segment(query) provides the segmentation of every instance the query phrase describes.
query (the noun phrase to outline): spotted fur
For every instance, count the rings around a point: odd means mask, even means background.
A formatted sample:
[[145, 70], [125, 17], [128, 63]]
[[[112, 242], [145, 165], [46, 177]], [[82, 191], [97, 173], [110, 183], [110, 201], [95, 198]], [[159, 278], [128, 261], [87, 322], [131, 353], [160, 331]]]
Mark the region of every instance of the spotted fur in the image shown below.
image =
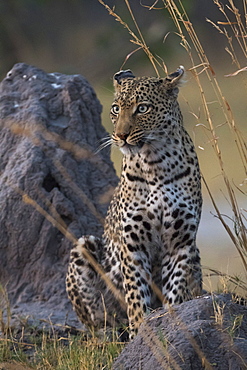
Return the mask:
[[[136, 332], [145, 314], [162, 303], [165, 307], [183, 302], [201, 294], [202, 281], [199, 252], [196, 246], [196, 236], [201, 213], [202, 202], [199, 165], [193, 144], [183, 125], [183, 120], [177, 99], [179, 82], [184, 72], [184, 68], [179, 66], [178, 70], [165, 78], [141, 77], [135, 78], [131, 71], [120, 71], [114, 76], [115, 96], [111, 111], [111, 117], [114, 127], [112, 141], [124, 154], [120, 181], [110, 205], [105, 222], [104, 234], [102, 240], [91, 236], [82, 237], [72, 250], [67, 279], [67, 292], [80, 320], [87, 325], [99, 327], [104, 324], [106, 307], [108, 323], [112, 322], [113, 318], [120, 321], [125, 319], [125, 314], [105, 284], [83, 255], [83, 248], [89, 250], [115, 285], [124, 294], [131, 339]], [[163, 293], [157, 295], [157, 287]]]

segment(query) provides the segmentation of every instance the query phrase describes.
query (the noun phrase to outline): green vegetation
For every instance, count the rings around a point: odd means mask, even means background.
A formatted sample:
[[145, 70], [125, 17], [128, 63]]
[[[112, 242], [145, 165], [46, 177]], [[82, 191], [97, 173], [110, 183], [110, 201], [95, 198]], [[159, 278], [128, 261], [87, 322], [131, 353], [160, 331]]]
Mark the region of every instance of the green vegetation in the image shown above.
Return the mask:
[[70, 327], [53, 326], [52, 323], [41, 329], [41, 325], [28, 324], [28, 319], [22, 318], [17, 328], [11, 326], [11, 320], [12, 316], [7, 294], [6, 289], [0, 285], [0, 326], [2, 334], [0, 338], [0, 362], [12, 363], [16, 363], [36, 369], [69, 370], [80, 370], [111, 369], [114, 359], [119, 355], [125, 344], [120, 340], [116, 330], [103, 329], [98, 333], [91, 333], [80, 331]]
[[68, 338], [58, 337], [57, 335], [51, 336], [41, 332], [36, 338], [29, 338], [27, 342], [20, 340], [16, 340], [12, 335], [11, 339], [3, 338], [0, 342], [0, 359], [5, 362], [17, 362], [31, 367], [37, 369], [53, 369], [62, 370], [75, 369], [82, 370], [109, 369], [112, 367], [113, 361], [123, 349], [124, 344], [120, 342], [116, 342], [103, 340], [96, 337], [89, 338], [85, 338], [86, 335], [68, 336]]
[[[71, 370], [84, 370], [107, 369], [111, 368], [114, 360], [119, 354], [124, 347], [124, 343], [118, 340], [117, 333], [103, 333], [103, 337], [99, 337], [94, 334], [89, 335], [84, 332], [79, 332], [73, 335], [65, 332], [71, 328], [60, 328], [59, 333], [56, 328], [51, 325], [49, 329], [42, 330], [26, 324], [21, 330], [17, 330], [9, 326], [11, 315], [9, 308], [6, 308], [9, 315], [4, 322], [4, 309], [0, 310], [2, 331], [3, 335], [0, 338], [0, 362], [18, 363], [36, 369]], [[0, 295], [0, 302], [4, 296]], [[63, 336], [60, 334], [64, 330]]]

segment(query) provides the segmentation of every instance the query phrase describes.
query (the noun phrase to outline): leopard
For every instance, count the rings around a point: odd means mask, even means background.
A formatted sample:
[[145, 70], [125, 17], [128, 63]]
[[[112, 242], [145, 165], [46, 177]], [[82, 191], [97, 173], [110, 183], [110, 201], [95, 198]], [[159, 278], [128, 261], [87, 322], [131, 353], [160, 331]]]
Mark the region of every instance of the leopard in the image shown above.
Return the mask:
[[[123, 155], [121, 177], [109, 206], [105, 221], [103, 237], [99, 238], [91, 235], [82, 236], [71, 251], [66, 283], [68, 296], [81, 322], [89, 327], [98, 328], [106, 324], [122, 323], [128, 324], [130, 340], [134, 338], [145, 317], [153, 310], [160, 306], [167, 308], [202, 295], [202, 276], [200, 256], [196, 241], [202, 206], [201, 177], [197, 154], [192, 140], [184, 127], [183, 118], [178, 101], [179, 88], [185, 72], [184, 66], [180, 66], [176, 71], [164, 77], [135, 77], [131, 70], [120, 71], [115, 74], [113, 80], [115, 93], [110, 115], [113, 125], [113, 132], [111, 136], [111, 144], [119, 148]], [[106, 279], [102, 279], [102, 271], [121, 296], [122, 300], [110, 289]], [[89, 254], [95, 263], [88, 259]]]

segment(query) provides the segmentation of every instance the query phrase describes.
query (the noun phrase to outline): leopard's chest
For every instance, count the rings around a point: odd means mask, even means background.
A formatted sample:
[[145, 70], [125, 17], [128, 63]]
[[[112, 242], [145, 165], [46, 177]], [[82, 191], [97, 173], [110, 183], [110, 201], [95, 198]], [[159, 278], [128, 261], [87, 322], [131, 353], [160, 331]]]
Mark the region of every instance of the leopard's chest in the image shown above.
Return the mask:
[[200, 187], [200, 177], [199, 168], [192, 164], [197, 162], [196, 154], [192, 151], [188, 157], [188, 152], [180, 146], [179, 151], [172, 143], [170, 147], [161, 143], [155, 150], [151, 151], [149, 147], [141, 152], [133, 156], [124, 156], [123, 161], [122, 172], [120, 182], [110, 206], [107, 218], [105, 231], [110, 239], [118, 240], [119, 244], [122, 244], [121, 238], [128, 234], [128, 230], [132, 229], [141, 235], [143, 229], [145, 234], [150, 230], [145, 230], [145, 226], [150, 229], [155, 240], [158, 244], [164, 233], [168, 235], [167, 227], [173, 220], [173, 216], [176, 212], [181, 207], [190, 209], [193, 215], [198, 218], [200, 214], [200, 203], [199, 206], [196, 198]]
[[[123, 170], [121, 176], [120, 183], [116, 191], [114, 202], [117, 214], [122, 214], [123, 218], [127, 216], [127, 213], [143, 211], [145, 213], [152, 211], [159, 214], [168, 208], [172, 208], [173, 204], [182, 200], [189, 191], [186, 186], [192, 171], [191, 166], [183, 156], [174, 149], [169, 151], [164, 151], [163, 146], [160, 150], [152, 151], [146, 151], [144, 155], [139, 154], [132, 157], [125, 157], [123, 161]], [[195, 181], [195, 186], [197, 186]]]

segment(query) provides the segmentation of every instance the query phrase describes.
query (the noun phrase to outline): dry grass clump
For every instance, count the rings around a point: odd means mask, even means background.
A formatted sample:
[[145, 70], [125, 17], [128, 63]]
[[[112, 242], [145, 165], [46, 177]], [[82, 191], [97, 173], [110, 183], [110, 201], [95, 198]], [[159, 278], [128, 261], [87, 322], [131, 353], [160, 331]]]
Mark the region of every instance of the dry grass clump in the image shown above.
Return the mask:
[[[4, 368], [9, 369], [10, 364], [13, 364], [13, 368], [18, 370], [19, 368], [17, 364], [21, 364], [25, 369], [29, 368], [47, 370], [73, 370], [77, 369], [84, 370], [107, 369], [111, 368], [114, 360], [124, 347], [124, 343], [120, 341], [115, 329], [109, 330], [104, 329], [101, 333], [97, 334], [78, 330], [76, 331], [70, 327], [54, 326], [51, 321], [42, 329], [41, 325], [29, 324], [27, 318], [22, 318], [18, 328], [14, 325], [10, 325], [12, 316], [7, 294], [6, 289], [0, 285], [0, 323], [1, 327], [0, 346], [0, 368]], [[73, 330], [76, 333], [72, 334]]]

